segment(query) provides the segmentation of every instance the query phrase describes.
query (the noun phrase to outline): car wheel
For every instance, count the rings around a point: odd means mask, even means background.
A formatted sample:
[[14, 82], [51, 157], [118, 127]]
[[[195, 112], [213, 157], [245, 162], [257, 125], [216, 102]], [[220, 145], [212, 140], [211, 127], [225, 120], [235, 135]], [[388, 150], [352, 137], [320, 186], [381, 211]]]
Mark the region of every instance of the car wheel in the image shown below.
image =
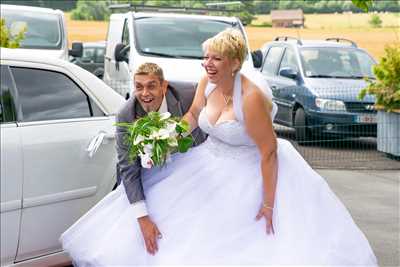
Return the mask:
[[298, 108], [295, 114], [294, 122], [295, 128], [295, 132], [296, 140], [300, 145], [304, 145], [308, 144], [311, 139], [311, 135], [310, 131], [307, 127], [307, 124], [306, 115], [303, 108]]

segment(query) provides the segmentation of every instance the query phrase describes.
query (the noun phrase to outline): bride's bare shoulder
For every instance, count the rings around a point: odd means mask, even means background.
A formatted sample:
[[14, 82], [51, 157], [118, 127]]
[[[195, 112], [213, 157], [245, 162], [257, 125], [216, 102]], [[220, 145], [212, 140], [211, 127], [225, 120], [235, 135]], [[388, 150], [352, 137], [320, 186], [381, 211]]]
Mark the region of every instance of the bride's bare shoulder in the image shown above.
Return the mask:
[[199, 82], [197, 86], [197, 90], [199, 90], [204, 91], [208, 83], [208, 79], [207, 75], [203, 75], [200, 79]]
[[244, 102], [263, 103], [267, 108], [267, 110], [270, 110], [272, 105], [270, 101], [258, 86], [249, 79], [244, 75], [242, 75], [242, 92], [243, 100]]
[[243, 97], [246, 97], [250, 95], [257, 95], [257, 97], [265, 98], [265, 95], [263, 94], [261, 89], [254, 83], [244, 75], [241, 76], [242, 86], [242, 93]]

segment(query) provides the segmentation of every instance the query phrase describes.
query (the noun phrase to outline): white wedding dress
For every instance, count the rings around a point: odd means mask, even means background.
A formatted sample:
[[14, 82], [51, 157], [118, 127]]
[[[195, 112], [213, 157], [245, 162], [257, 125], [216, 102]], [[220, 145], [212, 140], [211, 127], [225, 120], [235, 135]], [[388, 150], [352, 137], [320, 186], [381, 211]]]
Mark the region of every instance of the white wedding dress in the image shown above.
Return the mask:
[[[153, 256], [147, 253], [137, 221], [122, 185], [109, 194], [62, 235], [61, 242], [79, 267], [88, 266], [183, 265], [286, 265], [375, 266], [377, 261], [365, 236], [356, 225], [344, 206], [331, 190], [323, 178], [311, 168], [288, 141], [278, 138], [278, 177], [274, 210], [274, 220], [275, 235], [267, 235], [264, 218], [256, 222], [255, 218], [262, 202], [262, 180], [259, 151], [246, 132], [243, 122], [240, 75], [236, 76], [233, 101], [236, 120], [211, 125], [204, 108], [199, 115], [199, 127], [210, 135], [205, 142], [184, 154], [175, 154], [171, 162], [160, 168], [152, 168], [143, 172], [143, 182], [149, 214], [164, 236], [159, 241], [159, 251]], [[210, 93], [214, 86], [208, 85], [206, 93]]]

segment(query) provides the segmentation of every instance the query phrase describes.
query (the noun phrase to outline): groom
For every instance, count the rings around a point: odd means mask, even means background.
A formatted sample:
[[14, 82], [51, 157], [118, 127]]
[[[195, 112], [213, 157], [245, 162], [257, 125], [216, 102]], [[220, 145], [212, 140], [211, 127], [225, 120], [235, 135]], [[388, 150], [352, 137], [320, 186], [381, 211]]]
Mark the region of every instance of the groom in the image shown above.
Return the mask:
[[[162, 113], [169, 111], [174, 116], [182, 117], [190, 107], [194, 94], [194, 88], [183, 88], [179, 92], [168, 83], [164, 78], [162, 69], [157, 65], [153, 63], [144, 63], [138, 67], [134, 75], [134, 82], [135, 88], [133, 96], [125, 104], [119, 112], [116, 119], [118, 123], [123, 122], [131, 122], [141, 117], [145, 116], [148, 112], [155, 111]], [[155, 255], [158, 249], [157, 244], [157, 239], [161, 238], [161, 234], [156, 225], [148, 215], [145, 200], [141, 178], [141, 168], [140, 160], [136, 160], [131, 163], [128, 159], [128, 148], [124, 143], [125, 128], [121, 127], [117, 127], [116, 132], [116, 146], [118, 158], [117, 167], [117, 184], [123, 183], [128, 198], [140, 226], [148, 253]], [[197, 145], [204, 141], [205, 136], [200, 129], [196, 129], [192, 133], [195, 145]]]

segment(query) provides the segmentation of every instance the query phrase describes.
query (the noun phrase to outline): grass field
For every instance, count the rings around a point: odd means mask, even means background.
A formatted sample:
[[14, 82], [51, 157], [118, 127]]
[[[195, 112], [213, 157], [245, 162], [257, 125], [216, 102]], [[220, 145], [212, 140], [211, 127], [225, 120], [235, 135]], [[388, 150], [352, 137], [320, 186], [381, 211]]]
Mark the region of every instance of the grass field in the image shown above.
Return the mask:
[[[306, 20], [305, 24], [306, 28], [302, 29], [276, 28], [258, 27], [250, 26], [246, 27], [251, 49], [254, 50], [260, 48], [264, 43], [272, 40], [277, 36], [285, 35], [307, 39], [321, 39], [331, 37], [337, 37], [346, 38], [354, 41], [362, 48], [366, 50], [378, 60], [383, 54], [385, 45], [400, 42], [400, 18], [399, 14], [392, 14], [380, 14], [384, 27], [380, 28], [373, 28], [369, 26], [368, 21], [371, 15], [367, 14], [318, 14], [306, 15]], [[106, 40], [108, 22], [88, 21], [78, 21], [70, 20], [67, 13], [67, 24], [69, 41], [82, 41], [84, 42]], [[269, 16], [259, 16], [253, 23], [258, 24], [269, 21]]]

